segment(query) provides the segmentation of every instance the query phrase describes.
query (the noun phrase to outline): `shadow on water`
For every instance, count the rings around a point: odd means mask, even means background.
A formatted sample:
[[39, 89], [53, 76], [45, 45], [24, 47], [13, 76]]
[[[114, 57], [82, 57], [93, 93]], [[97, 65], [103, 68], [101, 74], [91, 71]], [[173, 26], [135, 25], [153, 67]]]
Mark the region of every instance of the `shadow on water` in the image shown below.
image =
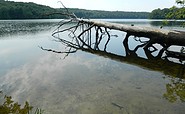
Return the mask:
[[[164, 98], [165, 98], [171, 102], [174, 102], [179, 99], [180, 100], [183, 102], [185, 102], [185, 80], [184, 82], [185, 76], [185, 65], [184, 65], [159, 58], [160, 57], [152, 57], [147, 59], [139, 57], [134, 53], [130, 55], [126, 56], [117, 55], [115, 54], [103, 51], [97, 50], [82, 49], [82, 51], [83, 51], [101, 56], [108, 58], [109, 58], [116, 61], [130, 64], [141, 67], [145, 69], [162, 72], [163, 73], [168, 76], [172, 76], [171, 79], [171, 83], [168, 83], [166, 86], [166, 93], [164, 93]], [[148, 54], [150, 54], [149, 52]]]
[[176, 20], [178, 21], [170, 20], [166, 20], [160, 21], [162, 20], [158, 21], [152, 21], [149, 23], [153, 26], [162, 26], [175, 27], [185, 27], [185, 22], [183, 21]]
[[[148, 48], [144, 48], [145, 45], [142, 43], [138, 41], [138, 42], [134, 49], [130, 49], [131, 45], [133, 45], [132, 42], [123, 42], [123, 44], [121, 40], [121, 45], [118, 46], [120, 51], [124, 50], [124, 54], [123, 54], [119, 52], [114, 53], [114, 52], [108, 49], [112, 48], [111, 49], [116, 47], [117, 49], [117, 44], [110, 45], [106, 45], [102, 46], [103, 45], [99, 42], [97, 43], [96, 41], [100, 41], [99, 39], [95, 40], [93, 40], [93, 34], [92, 36], [92, 40], [86, 40], [85, 34], [84, 37], [84, 41], [88, 41], [90, 45], [86, 45], [87, 43], [86, 42], [82, 42], [83, 46], [78, 39], [80, 45], [78, 45], [77, 46], [76, 50], [80, 50], [85, 52], [90, 53], [107, 58], [123, 63], [127, 63], [136, 66], [141, 67], [148, 70], [160, 72], [166, 75], [165, 77], [164, 75], [164, 81], [166, 77], [168, 81], [168, 82], [164, 84], [165, 86], [164, 90], [161, 96], [161, 91], [157, 93], [162, 97], [166, 99], [169, 104], [173, 103], [176, 104], [173, 102], [180, 103], [177, 101], [184, 102], [185, 102], [185, 83], [184, 78], [185, 80], [185, 73], [184, 75], [185, 70], [184, 59], [184, 54], [180, 52], [170, 50], [166, 50], [158, 48], [156, 49], [153, 47]], [[97, 89], [98, 88], [102, 88], [100, 87], [103, 82], [95, 80], [95, 82], [101, 83], [100, 84], [99, 85], [95, 83], [90, 84], [90, 86], [94, 85], [98, 85], [98, 87], [94, 87], [95, 89], [89, 89], [88, 86], [82, 84], [82, 86], [78, 84], [78, 80], [83, 80], [84, 80], [84, 77], [81, 78], [77, 76], [75, 77], [78, 77], [74, 79], [79, 79], [75, 82], [71, 77], [70, 79], [70, 75], [66, 75], [67, 79], [63, 81], [59, 79], [61, 78], [61, 72], [59, 72], [59, 77], [58, 83], [50, 81], [50, 79], [55, 79], [55, 75], [54, 77], [52, 71], [52, 78], [48, 78], [48, 84], [46, 80], [46, 85], [45, 85], [40, 89], [38, 86], [34, 86], [29, 85], [30, 83], [28, 83], [28, 87], [32, 88], [36, 88], [38, 89], [37, 93], [39, 93], [44, 94], [44, 91], [46, 91], [46, 94], [52, 93], [56, 90], [56, 94], [57, 94], [59, 98], [61, 97], [62, 100], [55, 100], [58, 102], [52, 101], [53, 102], [54, 102], [52, 107], [55, 107], [55, 103], [56, 104], [61, 101], [62, 103], [58, 105], [63, 106], [65, 111], [66, 104], [70, 106], [68, 114], [75, 110], [75, 107], [79, 107], [83, 110], [89, 110], [89, 106], [93, 111], [96, 110], [100, 101], [104, 103], [105, 98], [102, 98], [107, 96], [104, 95], [107, 95], [109, 91], [106, 93], [101, 97], [93, 93], [93, 97], [88, 97], [90, 93], [94, 90], [97, 90], [97, 93], [102, 93], [100, 92], [103, 90], [107, 91], [108, 90], [104, 88], [102, 90], [101, 89]], [[29, 27], [25, 29], [28, 32], [32, 34], [39, 32], [37, 31], [42, 31], [42, 29], [48, 26], [45, 22], [42, 24], [37, 25], [36, 21], [35, 23], [26, 24], [26, 26], [30, 26]], [[124, 110], [122, 106], [122, 102], [120, 103], [116, 101], [111, 101], [110, 103], [108, 99], [114, 97], [108, 94], [107, 103], [108, 107], [109, 105], [117, 107], [119, 112], [124, 111]], [[89, 101], [84, 101], [88, 103], [86, 103], [82, 104], [77, 97], [81, 98], [79, 99], [84, 99], [84, 96], [88, 98], [90, 98], [90, 103], [95, 102], [93, 98], [97, 97], [99, 97], [95, 99], [101, 100], [96, 104], [97, 107], [93, 109], [93, 105], [89, 104], [88, 106]], [[61, 39], [56, 40], [63, 43], [65, 46], [69, 46], [69, 50], [66, 52], [77, 52], [72, 50], [76, 47], [73, 47], [77, 45], [72, 45], [73, 44], [68, 42], [64, 39], [59, 38]], [[125, 89], [119, 89], [121, 88], [115, 89], [116, 87], [115, 88], [110, 86], [109, 90], [110, 89], [112, 93], [117, 92], [118, 92], [117, 95], [119, 95], [120, 90], [124, 93], [128, 92], [123, 90]], [[124, 98], [124, 94], [120, 93], [120, 97], [118, 96], [115, 96], [118, 101], [120, 100], [119, 98], [127, 99], [127, 96]], [[15, 32], [12, 31], [12, 34], [20, 34], [20, 31], [16, 33], [16, 29], [20, 27], [20, 25], [25, 23], [19, 23], [19, 27], [15, 27]], [[72, 77], [78, 73], [79, 71], [74, 65], [74, 69], [76, 69], [74, 74], [72, 72]], [[31, 95], [34, 94], [34, 90], [26, 89]], [[40, 102], [47, 101], [46, 99], [42, 99], [38, 94], [35, 95], [40, 98]], [[2, 99], [3, 98], [5, 102], [8, 100], [12, 100], [11, 97], [5, 98], [5, 100], [3, 95]], [[100, 33], [99, 35], [100, 37], [106, 39], [108, 38], [107, 35], [103, 36]], [[89, 83], [94, 81], [88, 78], [87, 77], [88, 82], [84, 81], [84, 82], [89, 84]], [[102, 32], [99, 28], [99, 32], [106, 33], [112, 33], [108, 30]], [[137, 92], [137, 90], [142, 92], [142, 90], [139, 86], [136, 90], [132, 90]], [[145, 92], [149, 90], [147, 88], [141, 96], [146, 97], [142, 95], [149, 94]], [[142, 50], [144, 56], [140, 56], [141, 54], [137, 52]], [[140, 78], [135, 79], [140, 83], [144, 83], [146, 82], [142, 80], [140, 81], [137, 80], [138, 79]], [[36, 101], [31, 101], [36, 103], [38, 99], [35, 99], [35, 97], [32, 98]], [[34, 85], [38, 85], [31, 81], [30, 80], [31, 84]], [[131, 104], [132, 105], [137, 104], [137, 101], [132, 101], [135, 103]], [[22, 106], [28, 107], [28, 104], [23, 104]], [[41, 67], [37, 67], [39, 68], [37, 69], [42, 71]], [[26, 34], [25, 33], [23, 29], [25, 28], [20, 28], [23, 30], [23, 34]], [[146, 108], [142, 109], [146, 111], [147, 112], [151, 112], [146, 110]], [[0, 34], [1, 35], [6, 35], [6, 31], [5, 33]], [[58, 71], [61, 71], [62, 67], [58, 67], [60, 70]], [[56, 109], [50, 107], [52, 111]], [[84, 73], [85, 75], [88, 74], [88, 71]], [[125, 105], [130, 103], [129, 102], [125, 102]], [[101, 74], [103, 75], [107, 75], [103, 73], [107, 72], [106, 71]], [[79, 74], [82, 72], [76, 75], [80, 75], [79, 76], [83, 75], [84, 74]], [[146, 100], [150, 105], [150, 102], [145, 99], [142, 100]], [[132, 96], [129, 100], [134, 99]], [[116, 37], [116, 35], [112, 35], [112, 37]], [[55, 52], [57, 53], [61, 53], [61, 52], [53, 51]], [[54, 97], [58, 98], [55, 95], [53, 98], [53, 94], [52, 95], [53, 99]], [[142, 97], [138, 97], [137, 94], [135, 97], [141, 98]], [[151, 106], [153, 109], [153, 105], [151, 102]], [[45, 49], [48, 51], [52, 51], [54, 50], [50, 50]], [[135, 108], [139, 107], [140, 108], [141, 107], [137, 106], [133, 108]], [[58, 89], [56, 85], [60, 86], [59, 87]], [[52, 25], [56, 23], [50, 23]], [[49, 75], [44, 73], [43, 75]], [[116, 84], [118, 80], [117, 81], [115, 77]], [[43, 82], [42, 78], [40, 82]], [[54, 84], [54, 85], [52, 89], [52, 84]], [[155, 93], [155, 90], [151, 92]], [[11, 103], [15, 104], [15, 101]], [[3, 106], [0, 103], [0, 107]], [[175, 109], [177, 107], [175, 107], [171, 110]], [[169, 110], [165, 108], [165, 111]], [[103, 104], [102, 107], [105, 105], [107, 104]], [[70, 43], [71, 47], [68, 45]], [[43, 108], [48, 108], [47, 106]], [[100, 108], [100, 110], [105, 110]], [[169, 82], [168, 78], [169, 79], [171, 80]], [[141, 109], [138, 109], [138, 111], [141, 110]], [[59, 35], [63, 37], [65, 36]], [[111, 43], [112, 39], [111, 41], [108, 43]], [[54, 63], [53, 61], [50, 63]], [[56, 66], [56, 64], [52, 65]], [[132, 70], [128, 72], [132, 72]], [[44, 90], [40, 90], [44, 88]], [[139, 105], [141, 104], [139, 101]], [[49, 98], [50, 100], [50, 97], [46, 97]], [[160, 96], [159, 99], [161, 100]], [[150, 107], [148, 110], [151, 109]], [[105, 41], [106, 40], [101, 40], [104, 41]], [[56, 67], [52, 67], [55, 68], [57, 68]], [[45, 71], [44, 71], [44, 72], [48, 73]], [[141, 78], [142, 79], [146, 78], [144, 77], [145, 78]], [[60, 88], [63, 87], [63, 89]], [[164, 88], [160, 89], [163, 90], [163, 89]], [[153, 97], [153, 96], [154, 95], [150, 96]], [[63, 96], [64, 99], [62, 99]], [[77, 105], [81, 104], [80, 105], [80, 106]], [[148, 107], [148, 105], [145, 106]], [[41, 27], [38, 26], [43, 26]], [[31, 29], [28, 28], [30, 27]], [[120, 34], [119, 37], [121, 36]], [[147, 86], [148, 82], [146, 85]], [[156, 88], [158, 87], [157, 85]], [[116, 90], [114, 91], [111, 90]], [[63, 93], [62, 95], [60, 94]], [[101, 95], [103, 94], [98, 94]], [[156, 104], [155, 102], [154, 105]]]
[[[180, 46], [174, 51], [170, 49], [173, 45], [169, 46], [169, 47], [164, 44], [158, 44], [152, 43], [151, 45], [150, 39], [146, 41], [146, 38], [138, 38], [140, 39], [134, 38], [136, 42], [138, 42], [139, 43], [135, 44], [134, 43], [135, 47], [134, 49], [130, 49], [131, 46], [132, 48], [133, 42], [129, 42], [129, 35], [126, 35], [126, 36], [122, 43], [125, 54], [118, 54], [111, 51], [107, 51], [108, 45], [109, 42], [112, 36], [110, 31], [108, 31], [105, 27], [104, 31], [103, 28], [99, 27], [95, 27], [95, 31], [91, 30], [90, 26], [88, 29], [84, 29], [79, 36], [76, 36], [76, 34], [77, 28], [71, 31], [70, 35], [73, 34], [71, 38], [73, 39], [71, 42], [70, 40], [61, 38], [55, 35], [55, 32], [53, 35], [58, 41], [63, 43], [69, 50], [66, 52], [58, 52], [54, 50], [50, 49], [44, 49], [41, 47], [44, 50], [50, 51], [58, 53], [67, 53], [67, 55], [70, 53], [74, 53], [78, 50], [81, 50], [90, 53], [109, 58], [116, 61], [130, 64], [150, 70], [160, 72], [164, 74], [169, 78], [171, 79], [171, 82], [166, 85], [166, 93], [163, 94], [163, 97], [167, 99], [169, 102], [173, 102], [177, 101], [177, 99], [183, 102], [185, 101], [185, 80], [184, 82], [185, 76], [185, 58], [184, 47]], [[138, 50], [142, 50], [144, 54], [144, 57], [139, 56]], [[64, 32], [70, 29], [66, 29], [60, 31]], [[103, 44], [103, 47], [101, 42], [105, 42], [103, 41], [107, 42]], [[57, 31], [56, 34], [57, 34], [61, 33]], [[103, 38], [108, 40], [102, 40]], [[73, 41], [76, 38], [76, 42]], [[95, 34], [95, 36], [93, 35], [91, 34]]]

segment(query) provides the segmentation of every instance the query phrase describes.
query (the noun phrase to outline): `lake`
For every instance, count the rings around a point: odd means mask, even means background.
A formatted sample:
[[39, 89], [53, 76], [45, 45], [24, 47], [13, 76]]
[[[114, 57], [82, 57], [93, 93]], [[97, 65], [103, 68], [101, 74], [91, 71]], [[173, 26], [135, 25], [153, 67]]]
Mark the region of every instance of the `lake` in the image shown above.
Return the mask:
[[[142, 49], [138, 50], [139, 58], [130, 58], [120, 59], [120, 56], [98, 53], [94, 54], [79, 50], [75, 53], [69, 55], [65, 57], [66, 54], [58, 54], [42, 50], [40, 47], [43, 47], [47, 49], [53, 49], [59, 51], [65, 50], [64, 44], [56, 42], [52, 34], [61, 20], [53, 19], [47, 20], [0, 20], [0, 90], [1, 102], [4, 95], [12, 96], [13, 100], [23, 105], [26, 100], [34, 107], [44, 110], [44, 114], [165, 114], [184, 114], [185, 110], [185, 82], [184, 78], [177, 76], [181, 73], [183, 77], [185, 69], [184, 66], [184, 61], [179, 61], [172, 58], [167, 62], [155, 66], [155, 63], [163, 63], [163, 59], [146, 60], [145, 54]], [[104, 21], [109, 21], [131, 25], [132, 24], [136, 25], [160, 28], [164, 21], [163, 20], [113, 19], [101, 19]], [[125, 51], [123, 48], [122, 43], [125, 33], [117, 31], [110, 32], [119, 36], [111, 40], [110, 44], [107, 48], [108, 52], [112, 52], [119, 55], [125, 55]], [[183, 21], [170, 21], [169, 25], [163, 26], [163, 29], [178, 30], [185, 30], [185, 28], [181, 27]], [[130, 48], [132, 48], [138, 42], [131, 41]], [[175, 46], [170, 49], [179, 49], [180, 47]], [[66, 34], [59, 37], [68, 38]]]

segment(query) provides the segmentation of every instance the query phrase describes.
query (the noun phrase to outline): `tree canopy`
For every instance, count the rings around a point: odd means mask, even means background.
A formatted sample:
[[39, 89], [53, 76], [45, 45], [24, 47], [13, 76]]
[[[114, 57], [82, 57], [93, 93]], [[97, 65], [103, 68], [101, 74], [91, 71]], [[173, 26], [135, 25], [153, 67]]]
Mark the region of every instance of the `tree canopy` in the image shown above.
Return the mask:
[[178, 7], [174, 6], [170, 8], [166, 8], [162, 9], [159, 8], [152, 11], [150, 14], [149, 18], [154, 19], [185, 19], [185, 9], [184, 4], [185, 6], [185, 0], [176, 0], [176, 4], [180, 5], [182, 7]]
[[185, 4], [185, 0], [176, 0], [176, 3], [181, 5], [183, 8]]
[[[46, 15], [58, 12], [62, 12], [66, 9], [62, 8], [55, 9], [48, 6], [40, 5], [30, 2], [29, 3], [17, 2], [0, 0], [0, 19], [33, 19], [52, 18], [65, 18], [64, 16], [60, 15]], [[107, 11], [89, 10], [73, 8], [69, 8], [69, 11], [75, 13], [78, 17], [85, 18], [115, 18], [119, 19], [121, 18], [132, 19], [137, 18], [135, 19], [141, 18], [139, 19], [144, 19], [148, 18], [149, 12], [133, 12], [115, 11]]]
[[[151, 12], [135, 12], [115, 11], [105, 11], [93, 10], [89, 10], [74, 8], [69, 8], [69, 11], [75, 13], [75, 15], [81, 18], [94, 18], [94, 19], [98, 18], [105, 19], [105, 18], [112, 19], [149, 19], [147, 18], [156, 19], [185, 19], [185, 10], [184, 3], [185, 5], [185, 0], [176, 0], [176, 3], [181, 7], [172, 6], [174, 7], [161, 9], [159, 8], [154, 10], [150, 13]], [[59, 9], [52, 8], [48, 6], [41, 5], [30, 2], [26, 3], [21, 2], [17, 2], [2, 0], [0, 0], [0, 19], [47, 19], [65, 18], [65, 16], [63, 15], [59, 15], [59, 13], [61, 13], [65, 11], [65, 9], [63, 8], [57, 8]], [[52, 14], [53, 12], [53, 15], [49, 15], [47, 14]]]

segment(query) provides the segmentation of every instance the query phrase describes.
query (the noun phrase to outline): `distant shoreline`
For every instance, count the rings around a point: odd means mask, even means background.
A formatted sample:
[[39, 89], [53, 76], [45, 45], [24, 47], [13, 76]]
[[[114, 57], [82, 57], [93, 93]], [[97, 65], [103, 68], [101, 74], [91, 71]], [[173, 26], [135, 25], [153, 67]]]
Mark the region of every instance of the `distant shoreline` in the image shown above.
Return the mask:
[[[65, 12], [67, 11], [63, 8], [50, 8], [52, 7], [36, 4], [31, 2], [27, 3], [21, 2], [5, 1], [1, 1], [0, 4], [0, 20], [4, 20], [19, 19], [58, 19], [65, 18], [65, 16], [56, 14], [50, 15], [49, 16], [46, 14], [50, 14], [58, 12]], [[71, 12], [75, 13], [76, 16], [80, 18], [84, 18], [99, 19], [146, 19], [148, 18], [150, 13], [148, 12], [135, 12], [117, 11], [110, 11], [94, 10], [90, 10], [74, 8], [69, 8], [68, 10]]]
[[[185, 8], [183, 7], [184, 8], [171, 7], [173, 8], [169, 8], [159, 9], [161, 8], [155, 9], [151, 12], [145, 12], [125, 11], [114, 11], [94, 10], [90, 10], [75, 8], [69, 8], [68, 11], [74, 13], [77, 17], [81, 18], [92, 19], [177, 19], [181, 20], [185, 19], [185, 14], [179, 12], [185, 12]], [[32, 2], [23, 2], [5, 1], [0, 1], [0, 20], [15, 20], [34, 19], [65, 19], [65, 17], [64, 15], [54, 14], [55, 13], [66, 12], [66, 9], [62, 8], [52, 8], [48, 6], [42, 5], [37, 4]]]

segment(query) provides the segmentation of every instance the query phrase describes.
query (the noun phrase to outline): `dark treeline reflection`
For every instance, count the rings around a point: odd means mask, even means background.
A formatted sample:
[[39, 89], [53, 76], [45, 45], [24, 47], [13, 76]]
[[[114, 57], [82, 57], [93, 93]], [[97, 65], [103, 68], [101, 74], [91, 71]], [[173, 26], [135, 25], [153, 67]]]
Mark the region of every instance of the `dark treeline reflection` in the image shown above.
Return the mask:
[[147, 57], [148, 58], [143, 58], [138, 56], [136, 52], [136, 49], [135, 51], [128, 49], [128, 45], [126, 42], [124, 45], [126, 53], [126, 56], [119, 55], [109, 52], [98, 50], [91, 50], [86, 48], [82, 48], [81, 50], [86, 52], [109, 58], [113, 60], [125, 63], [127, 63], [144, 68], [145, 69], [162, 72], [163, 73], [170, 78], [171, 82], [167, 84], [166, 85], [166, 93], [163, 94], [164, 98], [168, 100], [170, 102], [174, 102], [178, 100], [182, 101], [180, 102], [185, 102], [185, 80], [184, 82], [185, 76], [185, 65], [180, 63], [176, 63], [168, 60], [168, 56], [164, 57], [166, 58], [161, 58], [162, 54], [163, 54], [164, 50], [160, 50], [157, 56], [153, 56], [149, 50], [145, 49], [145, 53]]
[[176, 27], [174, 26], [179, 27], [185, 27], [185, 21], [181, 21], [175, 20], [177, 21], [173, 20], [175, 21], [171, 20], [173, 21], [168, 20], [165, 20], [161, 21], [152, 21], [149, 23], [153, 26], [163, 26]]
[[[179, 97], [183, 103], [185, 99], [185, 81], [184, 83], [185, 75], [185, 48], [181, 46], [177, 46], [178, 48], [174, 48], [174, 45], [170, 45], [160, 42], [153, 41], [149, 38], [138, 37], [134, 37], [127, 33], [124, 37], [121, 43], [117, 42], [110, 46], [111, 42], [115, 41], [119, 34], [115, 31], [113, 32], [107, 28], [102, 27], [97, 25], [98, 26], [90, 25], [80, 25], [79, 23], [76, 25], [71, 25], [71, 27], [66, 28], [62, 28], [60, 25], [61, 30], [53, 33], [53, 37], [60, 42], [65, 45], [68, 51], [64, 52], [60, 52], [50, 49], [43, 49], [41, 46], [41, 49], [58, 53], [67, 53], [67, 55], [70, 53], [74, 53], [78, 50], [80, 50], [115, 60], [120, 62], [127, 63], [144, 68], [149, 70], [161, 72], [171, 79], [170, 83], [166, 85], [166, 93], [164, 93], [164, 97], [171, 102], [175, 102]], [[119, 53], [108, 50], [108, 49], [118, 47], [120, 47], [116, 45], [122, 45], [124, 50], [125, 50], [124, 54], [117, 54]], [[64, 37], [59, 37], [59, 33], [69, 32], [68, 36], [70, 40], [62, 38]], [[144, 56], [140, 56], [140, 53], [137, 51], [142, 51]], [[134, 40], [137, 43], [133, 43], [130, 39]], [[80, 35], [78, 32], [78, 27], [80, 30]], [[62, 24], [70, 23], [70, 21]]]
[[[153, 49], [152, 51], [148, 48], [144, 48], [144, 45], [142, 44], [136, 46], [135, 49], [131, 50], [129, 48], [129, 44], [126, 39], [125, 41], [124, 39], [123, 46], [125, 49], [125, 55], [120, 55], [104, 50], [99, 49], [87, 48], [81, 47], [77, 49], [80, 50], [90, 53], [105, 57], [105, 58], [109, 58], [116, 61], [130, 64], [141, 67], [148, 70], [157, 71], [162, 73], [166, 75], [172, 81], [167, 84], [166, 85], [166, 93], [163, 94], [164, 98], [168, 100], [170, 102], [174, 102], [178, 100], [179, 100], [184, 103], [185, 99], [185, 80], [184, 82], [185, 76], [185, 71], [184, 56], [182, 57], [176, 56], [172, 53], [177, 53], [178, 55], [178, 52], [168, 51], [163, 49]], [[137, 51], [139, 48], [143, 49], [146, 56], [147, 57], [140, 57], [137, 53]], [[172, 58], [177, 60], [176, 61], [176, 62], [171, 61]], [[157, 51], [156, 52], [158, 53], [154, 55], [153, 52]], [[47, 50], [50, 51], [52, 50]]]
[[38, 20], [39, 21], [35, 20], [24, 20], [20, 21], [22, 20], [15, 21], [17, 20], [11, 21], [12, 20], [9, 20], [5, 21], [0, 21], [0, 36], [14, 35], [19, 34], [33, 34], [43, 31], [50, 29], [52, 27], [57, 25], [57, 22], [40, 21]]

